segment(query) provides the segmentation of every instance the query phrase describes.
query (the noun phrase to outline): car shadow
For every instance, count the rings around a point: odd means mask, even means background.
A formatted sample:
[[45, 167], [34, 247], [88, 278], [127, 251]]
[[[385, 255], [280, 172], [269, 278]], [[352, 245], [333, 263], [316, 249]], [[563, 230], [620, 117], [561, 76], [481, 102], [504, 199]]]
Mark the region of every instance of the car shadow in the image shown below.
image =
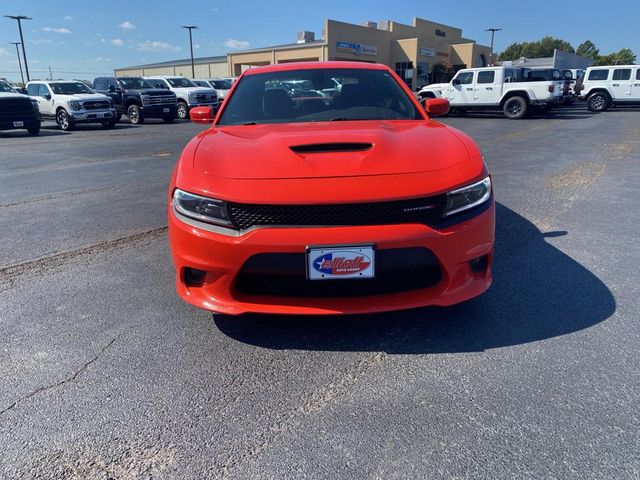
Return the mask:
[[560, 237], [572, 234], [562, 231], [543, 234], [532, 223], [503, 205], [497, 204], [496, 248], [493, 285], [485, 294], [473, 300], [453, 307], [443, 308], [432, 307], [370, 315], [338, 316], [300, 316], [250, 315], [232, 316], [213, 314], [214, 322], [223, 333], [238, 341], [264, 348], [333, 351], [382, 351], [392, 354], [409, 354], [473, 352], [543, 340], [582, 330], [605, 320], [613, 314], [616, 308], [614, 297], [606, 285], [586, 268], [547, 242], [546, 238]]
[[0, 138], [22, 138], [26, 137], [36, 139], [40, 137], [62, 136], [71, 134], [71, 132], [65, 132], [56, 128], [57, 129], [52, 129], [48, 128], [43, 125], [38, 135], [32, 136], [25, 130], [9, 130], [0, 132]]

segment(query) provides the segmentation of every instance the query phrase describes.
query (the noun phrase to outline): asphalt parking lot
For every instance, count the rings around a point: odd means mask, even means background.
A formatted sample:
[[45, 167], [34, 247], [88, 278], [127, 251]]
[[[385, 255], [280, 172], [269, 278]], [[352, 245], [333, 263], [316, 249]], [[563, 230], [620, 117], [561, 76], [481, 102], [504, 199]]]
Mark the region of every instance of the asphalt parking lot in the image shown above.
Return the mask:
[[594, 116], [579, 104], [548, 116], [513, 122], [492, 114], [445, 118], [443, 122], [466, 131], [481, 145], [492, 173], [498, 207], [494, 285], [483, 297], [450, 309], [424, 309], [371, 316], [317, 318], [249, 316], [220, 318], [182, 303], [175, 293], [166, 236], [166, 190], [171, 170], [184, 143], [204, 127], [186, 123], [120, 124], [113, 130], [85, 126], [70, 134], [47, 126], [36, 139], [19, 132], [0, 132], [0, 478], [100, 479], [309, 478], [391, 479], [436, 478], [636, 479], [640, 477], [640, 311], [638, 219], [640, 205], [640, 109], [616, 109]]

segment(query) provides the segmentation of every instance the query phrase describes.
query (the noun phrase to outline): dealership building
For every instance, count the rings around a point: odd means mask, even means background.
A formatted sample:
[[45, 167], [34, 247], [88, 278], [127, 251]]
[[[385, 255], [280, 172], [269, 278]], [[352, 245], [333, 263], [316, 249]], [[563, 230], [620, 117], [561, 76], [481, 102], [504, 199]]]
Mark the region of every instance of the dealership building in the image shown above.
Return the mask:
[[[314, 32], [298, 32], [296, 43], [232, 52], [224, 56], [198, 58], [194, 59], [196, 78], [219, 77], [236, 77], [248, 68], [272, 64], [306, 61], [356, 61], [382, 63], [394, 69], [413, 90], [431, 82], [435, 65], [454, 69], [487, 66], [490, 61], [490, 48], [463, 37], [461, 29], [414, 17], [412, 26], [389, 20], [358, 25], [326, 19], [321, 39], [316, 39]], [[191, 59], [178, 60], [116, 69], [116, 76], [134, 75], [172, 75], [191, 76]]]

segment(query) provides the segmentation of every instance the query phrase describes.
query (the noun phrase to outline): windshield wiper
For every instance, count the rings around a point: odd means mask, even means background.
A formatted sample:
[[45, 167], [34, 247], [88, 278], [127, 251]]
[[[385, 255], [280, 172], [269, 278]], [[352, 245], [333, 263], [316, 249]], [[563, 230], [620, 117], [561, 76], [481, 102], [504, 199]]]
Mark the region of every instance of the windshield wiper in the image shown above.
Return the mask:
[[368, 119], [360, 118], [355, 118], [339, 117], [335, 117], [337, 118], [332, 118], [329, 120], [330, 122], [339, 121], [351, 121], [366, 120]]

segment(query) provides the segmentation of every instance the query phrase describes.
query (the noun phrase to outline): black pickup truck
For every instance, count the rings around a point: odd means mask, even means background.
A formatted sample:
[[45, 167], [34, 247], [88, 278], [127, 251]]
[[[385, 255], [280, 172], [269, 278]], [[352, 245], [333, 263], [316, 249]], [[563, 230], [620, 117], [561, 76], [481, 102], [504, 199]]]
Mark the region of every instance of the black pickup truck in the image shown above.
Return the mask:
[[36, 101], [25, 95], [16, 93], [9, 85], [0, 80], [0, 130], [19, 129], [26, 129], [30, 135], [36, 135], [40, 132], [41, 122], [41, 117]]
[[167, 123], [173, 122], [177, 115], [177, 101], [176, 96], [173, 92], [163, 89], [154, 88], [148, 81], [140, 77], [98, 77], [93, 80], [93, 89], [97, 92], [105, 94], [112, 98], [117, 109], [117, 121], [124, 113], [132, 124], [142, 124], [146, 118], [160, 118]]

